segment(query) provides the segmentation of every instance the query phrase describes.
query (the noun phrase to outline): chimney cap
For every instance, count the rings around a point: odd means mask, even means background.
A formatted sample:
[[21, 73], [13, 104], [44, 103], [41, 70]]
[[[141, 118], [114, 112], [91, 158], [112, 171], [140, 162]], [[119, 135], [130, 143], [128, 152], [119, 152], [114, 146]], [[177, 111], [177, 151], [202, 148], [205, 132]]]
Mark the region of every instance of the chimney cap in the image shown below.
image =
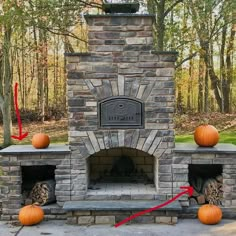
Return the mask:
[[102, 8], [105, 13], [112, 13], [110, 14], [119, 13], [136, 13], [139, 9], [139, 4], [138, 2], [134, 2], [132, 3], [103, 3]]

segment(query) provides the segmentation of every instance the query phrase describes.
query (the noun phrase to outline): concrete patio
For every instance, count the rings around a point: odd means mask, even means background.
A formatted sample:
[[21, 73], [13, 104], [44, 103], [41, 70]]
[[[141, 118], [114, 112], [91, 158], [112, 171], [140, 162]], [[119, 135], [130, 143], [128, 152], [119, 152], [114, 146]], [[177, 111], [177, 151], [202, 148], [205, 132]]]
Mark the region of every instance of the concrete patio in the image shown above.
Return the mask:
[[236, 220], [222, 220], [220, 224], [210, 226], [201, 224], [197, 219], [180, 219], [177, 225], [173, 225], [157, 224], [135, 225], [124, 225], [117, 228], [110, 226], [98, 225], [88, 226], [84, 226], [66, 225], [64, 221], [45, 221], [40, 224], [35, 226], [27, 227], [14, 226], [5, 222], [1, 221], [0, 224], [0, 236], [27, 236], [31, 235], [36, 236], [48, 235], [55, 236], [62, 236], [66, 235], [71, 236], [102, 236], [106, 235], [113, 236], [132, 236], [136, 235], [145, 236], [164, 236], [168, 235], [175, 236], [186, 236], [190, 235], [201, 236], [236, 236]]

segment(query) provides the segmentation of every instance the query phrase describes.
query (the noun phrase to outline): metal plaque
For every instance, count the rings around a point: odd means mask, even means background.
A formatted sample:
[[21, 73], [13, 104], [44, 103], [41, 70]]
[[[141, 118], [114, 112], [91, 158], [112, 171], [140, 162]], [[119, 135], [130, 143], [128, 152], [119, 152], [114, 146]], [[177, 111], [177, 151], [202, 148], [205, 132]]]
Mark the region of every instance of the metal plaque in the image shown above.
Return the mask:
[[144, 103], [139, 100], [123, 96], [119, 96], [117, 97], [113, 97], [103, 100], [98, 103], [98, 109], [99, 123], [101, 128], [142, 128], [144, 127], [143, 122], [144, 124]]

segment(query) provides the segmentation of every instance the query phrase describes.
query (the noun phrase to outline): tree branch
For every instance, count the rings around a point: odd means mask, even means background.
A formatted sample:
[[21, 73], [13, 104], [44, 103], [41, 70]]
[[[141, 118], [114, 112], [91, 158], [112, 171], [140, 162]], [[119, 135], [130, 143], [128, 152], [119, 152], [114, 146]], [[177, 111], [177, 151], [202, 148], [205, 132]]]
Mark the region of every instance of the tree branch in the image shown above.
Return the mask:
[[88, 3], [87, 1], [80, 0], [78, 1], [84, 4], [84, 5], [93, 7], [102, 8], [102, 5], [96, 2], [92, 2], [94, 1]]
[[170, 6], [164, 13], [164, 17], [166, 17], [173, 9], [176, 5], [184, 1], [182, 0], [178, 0]]
[[68, 31], [64, 31], [62, 32], [58, 30], [59, 31], [53, 31], [55, 30], [48, 28], [50, 27], [43, 28], [42, 26], [42, 28], [47, 30], [49, 32], [56, 35], [59, 35], [71, 37], [75, 39], [79, 40], [85, 43], [89, 43], [87, 41], [83, 39], [78, 37], [74, 34]]
[[221, 32], [222, 29], [226, 26], [234, 22], [233, 20], [226, 22], [220, 26], [217, 30], [214, 31], [216, 32], [211, 32], [211, 36], [210, 34], [209, 40], [212, 40], [210, 39], [214, 38], [214, 36]]
[[198, 53], [199, 52], [195, 52], [188, 57], [183, 60], [174, 67], [176, 68], [180, 67], [183, 63], [191, 59], [197, 55]]
[[[81, 3], [81, 7], [85, 7], [87, 6], [99, 8], [101, 9], [102, 7], [102, 5], [93, 1], [91, 2], [80, 0], [76, 2]], [[69, 4], [65, 3], [66, 4], [58, 5], [55, 4], [53, 5], [56, 9], [57, 7], [60, 8], [65, 8], [67, 10], [73, 10], [78, 9], [78, 5], [73, 4]], [[43, 9], [49, 5], [46, 4], [42, 4], [41, 2], [37, 5], [38, 4], [34, 4], [31, 0], [29, 2], [32, 8], [33, 7], [39, 9]]]

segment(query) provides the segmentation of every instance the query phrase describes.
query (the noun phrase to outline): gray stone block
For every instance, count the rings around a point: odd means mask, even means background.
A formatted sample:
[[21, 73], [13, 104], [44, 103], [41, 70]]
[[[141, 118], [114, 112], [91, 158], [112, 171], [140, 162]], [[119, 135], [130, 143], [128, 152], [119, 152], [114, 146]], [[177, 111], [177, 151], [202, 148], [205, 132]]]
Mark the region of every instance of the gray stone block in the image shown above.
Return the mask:
[[111, 224], [111, 225], [115, 224], [115, 216], [95, 216], [95, 224]]
[[153, 216], [148, 216], [144, 215], [146, 216], [140, 216], [135, 218], [131, 220], [131, 223], [135, 223], [146, 224], [151, 224], [155, 222], [155, 217]]
[[173, 164], [191, 164], [191, 158], [188, 157], [190, 156], [174, 156], [173, 159]]
[[172, 217], [170, 216], [159, 216], [155, 217], [155, 221], [156, 223], [171, 224], [175, 222], [172, 222]]
[[93, 216], [79, 216], [78, 219], [78, 224], [81, 225], [87, 225], [94, 224], [95, 220], [95, 217]]
[[188, 175], [186, 174], [180, 173], [182, 174], [173, 174], [173, 181], [180, 182], [184, 182], [188, 181]]
[[160, 165], [159, 168], [159, 172], [162, 173], [171, 173], [171, 166], [169, 165]]
[[67, 217], [67, 224], [69, 224], [73, 225], [77, 224], [77, 217]]
[[223, 179], [223, 184], [230, 185], [235, 185], [236, 184], [236, 180], [234, 179]]

